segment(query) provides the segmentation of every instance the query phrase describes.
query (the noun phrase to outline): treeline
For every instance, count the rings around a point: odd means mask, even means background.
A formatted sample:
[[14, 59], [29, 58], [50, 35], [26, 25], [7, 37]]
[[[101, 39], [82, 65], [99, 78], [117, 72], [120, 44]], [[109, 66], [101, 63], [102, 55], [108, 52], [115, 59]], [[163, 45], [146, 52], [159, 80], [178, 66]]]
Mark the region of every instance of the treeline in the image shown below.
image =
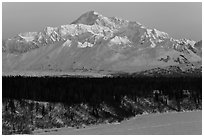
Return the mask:
[[139, 114], [175, 111], [184, 111], [189, 110], [202, 109], [202, 77], [130, 77], [109, 77], [99, 78], [55, 77], [24, 77], [18, 76], [16, 77], [2, 77], [2, 124], [3, 134], [31, 134], [33, 130], [37, 129], [67, 127], [73, 126], [74, 127], [82, 127], [83, 124], [87, 125], [101, 123], [107, 121], [110, 123], [116, 121], [120, 122], [125, 119]]
[[38, 101], [61, 102], [68, 104], [86, 103], [94, 105], [100, 104], [102, 102], [107, 102], [120, 103], [122, 97], [127, 96], [133, 99], [137, 97], [153, 97], [162, 95], [163, 96], [167, 96], [169, 100], [173, 99], [178, 102], [187, 95], [188, 95], [195, 101], [197, 105], [201, 102], [202, 96], [202, 78], [194, 77], [178, 77], [180, 78], [162, 77], [157, 78], [151, 77], [145, 77], [133, 78], [129, 77], [123, 78], [119, 77], [107, 78], [109, 77], [101, 78], [70, 78], [62, 77], [64, 78], [56, 77], [22, 77], [18, 76], [16, 77], [2, 77], [3, 90], [2, 91], [3, 98], [25, 99], [29, 99]]

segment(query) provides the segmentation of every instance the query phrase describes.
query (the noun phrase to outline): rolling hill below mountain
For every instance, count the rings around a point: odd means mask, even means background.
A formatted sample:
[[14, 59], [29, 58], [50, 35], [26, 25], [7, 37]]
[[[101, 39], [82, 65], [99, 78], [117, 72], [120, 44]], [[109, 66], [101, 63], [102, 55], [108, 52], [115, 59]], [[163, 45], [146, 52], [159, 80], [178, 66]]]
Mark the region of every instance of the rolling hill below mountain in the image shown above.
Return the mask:
[[164, 69], [173, 66], [180, 67], [183, 71], [188, 70], [196, 71], [201, 68], [202, 56], [202, 41], [196, 43], [195, 41], [186, 39], [177, 40], [171, 37], [166, 33], [155, 29], [151, 29], [144, 26], [137, 22], [125, 20], [115, 17], [106, 17], [94, 11], [90, 11], [82, 15], [70, 24], [56, 27], [47, 27], [39, 32], [33, 32], [21, 33], [12, 38], [3, 41], [2, 46], [2, 67], [3, 73], [18, 72], [28, 72], [26, 71], [55, 73], [59, 72], [66, 73], [70, 72], [91, 73], [91, 72], [108, 74], [123, 73], [133, 73], [160, 68]]

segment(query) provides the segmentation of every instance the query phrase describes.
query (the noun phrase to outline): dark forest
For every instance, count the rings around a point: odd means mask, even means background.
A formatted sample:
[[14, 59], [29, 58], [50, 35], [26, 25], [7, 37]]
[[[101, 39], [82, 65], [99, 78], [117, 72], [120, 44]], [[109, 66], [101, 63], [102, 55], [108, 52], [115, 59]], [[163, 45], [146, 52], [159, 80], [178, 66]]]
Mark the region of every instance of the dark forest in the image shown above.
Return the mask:
[[158, 90], [160, 94], [165, 95], [170, 99], [174, 98], [178, 101], [182, 99], [184, 91], [188, 91], [192, 97], [196, 100], [200, 100], [202, 96], [202, 78], [192, 77], [169, 78], [163, 77], [157, 78], [151, 77], [131, 78], [125, 77], [127, 78], [114, 77], [116, 78], [74, 78], [68, 77], [70, 78], [62, 77], [64, 78], [56, 77], [19, 77], [3, 77], [3, 98], [28, 99], [39, 101], [62, 102], [70, 104], [81, 103], [91, 103], [96, 104], [100, 103], [104, 101], [110, 101], [115, 102], [120, 101], [121, 97], [127, 96], [131, 98], [138, 97], [151, 97], [154, 95], [154, 91]]
[[[55, 77], [25, 77], [17, 76], [15, 77], [2, 77], [3, 112], [3, 117], [8, 117], [3, 119], [5, 123], [12, 120], [17, 115], [16, 110], [20, 111], [21, 110], [23, 114], [26, 110], [26, 115], [30, 115], [32, 119], [30, 123], [27, 123], [24, 128], [20, 126], [11, 125], [10, 127], [3, 125], [3, 129], [4, 134], [19, 133], [24, 133], [23, 129], [29, 125], [33, 126], [32, 130], [39, 128], [62, 127], [66, 125], [70, 126], [70, 124], [75, 120], [75, 127], [76, 123], [76, 119], [73, 113], [80, 108], [80, 104], [87, 104], [86, 110], [89, 115], [95, 119], [95, 123], [92, 120], [92, 124], [109, 119], [120, 121], [126, 118], [147, 112], [150, 113], [170, 111], [180, 111], [202, 109], [202, 77], [136, 77], [105, 77], [101, 78]], [[56, 118], [56, 112], [53, 111], [57, 103], [64, 104], [65, 108], [64, 111], [59, 114], [61, 119], [64, 118], [63, 124], [50, 124], [53, 126], [45, 126], [46, 121], [52, 120], [51, 115]], [[43, 125], [36, 124], [37, 119], [34, 115], [34, 111], [37, 116], [39, 112], [42, 116], [41, 121], [45, 121]], [[48, 106], [41, 105], [35, 102], [49, 102]], [[108, 106], [108, 108], [112, 108], [112, 114], [110, 111], [106, 111], [104, 105]], [[25, 108], [26, 100], [30, 100], [33, 102], [27, 104], [27, 108]], [[88, 121], [87, 125], [90, 124], [90, 119], [86, 119]], [[76, 110], [70, 109], [70, 105], [72, 109], [77, 106]], [[45, 118], [49, 113], [49, 118]], [[82, 119], [80, 123], [85, 123]], [[19, 108], [17, 108], [19, 102]], [[72, 111], [72, 113], [67, 113]]]

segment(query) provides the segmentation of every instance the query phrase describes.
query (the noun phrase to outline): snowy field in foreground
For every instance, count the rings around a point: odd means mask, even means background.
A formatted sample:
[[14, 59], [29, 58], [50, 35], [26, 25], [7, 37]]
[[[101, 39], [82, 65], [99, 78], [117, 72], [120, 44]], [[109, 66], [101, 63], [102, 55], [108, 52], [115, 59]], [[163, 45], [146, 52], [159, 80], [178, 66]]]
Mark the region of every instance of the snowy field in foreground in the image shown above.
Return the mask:
[[64, 134], [93, 134], [98, 135], [103, 134], [107, 135], [118, 134], [126, 135], [127, 134], [147, 134], [151, 135], [156, 134], [163, 134], [167, 135], [172, 134], [181, 134], [185, 135], [192, 134], [202, 134], [202, 111], [198, 111], [194, 112], [183, 112], [179, 113], [175, 112], [162, 114], [153, 114], [138, 116], [130, 119], [126, 121], [122, 121], [121, 123], [101, 124], [102, 125], [89, 126], [80, 129], [72, 128], [63, 128], [48, 130], [39, 130], [34, 132], [34, 134]]

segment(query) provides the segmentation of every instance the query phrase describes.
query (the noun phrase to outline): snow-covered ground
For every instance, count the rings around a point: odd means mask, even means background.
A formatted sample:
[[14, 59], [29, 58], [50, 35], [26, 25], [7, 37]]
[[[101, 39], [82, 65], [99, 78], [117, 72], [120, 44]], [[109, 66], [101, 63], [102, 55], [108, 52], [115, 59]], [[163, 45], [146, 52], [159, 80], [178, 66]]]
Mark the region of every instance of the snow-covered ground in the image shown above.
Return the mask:
[[196, 111], [192, 112], [181, 112], [179, 113], [175, 112], [160, 114], [151, 114], [147, 115], [137, 116], [126, 121], [123, 121], [120, 123], [103, 124], [94, 126], [86, 126], [88, 127], [78, 129], [74, 128], [63, 128], [47, 130], [42, 130], [34, 131], [34, 134], [56, 134], [54, 135], [62, 134], [66, 135], [65, 134], [69, 135], [74, 134], [80, 134], [78, 135], [85, 134], [93, 134], [98, 135], [103, 134], [107, 135], [118, 134], [126, 135], [127, 134], [143, 134], [141, 135], [147, 134], [152, 135], [159, 134], [170, 135], [168, 134], [179, 135], [202, 134], [202, 111]]

